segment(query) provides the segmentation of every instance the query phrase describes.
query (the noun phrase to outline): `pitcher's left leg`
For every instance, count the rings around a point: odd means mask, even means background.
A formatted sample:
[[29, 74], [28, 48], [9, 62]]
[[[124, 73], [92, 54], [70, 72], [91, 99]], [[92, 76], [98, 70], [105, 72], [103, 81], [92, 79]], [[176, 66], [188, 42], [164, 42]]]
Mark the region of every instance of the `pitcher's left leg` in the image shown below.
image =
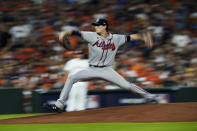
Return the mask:
[[154, 97], [155, 95], [152, 94], [148, 92], [134, 84], [127, 81], [120, 75], [114, 70], [112, 68], [108, 67], [107, 69], [106, 67], [106, 71], [107, 73], [103, 76], [104, 78], [105, 79], [121, 87], [122, 88], [126, 89], [140, 95], [141, 96], [147, 98], [147, 99], [150, 98]]

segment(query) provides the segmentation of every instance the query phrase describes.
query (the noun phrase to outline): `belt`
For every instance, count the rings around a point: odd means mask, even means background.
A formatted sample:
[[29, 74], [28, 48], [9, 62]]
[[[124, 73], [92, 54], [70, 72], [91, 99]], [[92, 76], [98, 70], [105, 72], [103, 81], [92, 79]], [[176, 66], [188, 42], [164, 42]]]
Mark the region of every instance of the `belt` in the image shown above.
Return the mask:
[[101, 66], [93, 65], [89, 64], [89, 67], [95, 67], [99, 68], [108, 67], [106, 66]]

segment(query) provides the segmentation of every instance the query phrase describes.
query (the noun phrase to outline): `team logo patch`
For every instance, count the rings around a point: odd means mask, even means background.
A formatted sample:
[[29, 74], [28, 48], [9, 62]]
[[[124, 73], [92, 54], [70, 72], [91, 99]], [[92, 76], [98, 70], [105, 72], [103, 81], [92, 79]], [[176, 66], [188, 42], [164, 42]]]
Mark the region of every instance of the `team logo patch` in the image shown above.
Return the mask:
[[96, 46], [102, 48], [104, 50], [112, 49], [110, 50], [114, 51], [116, 48], [114, 43], [111, 43], [111, 41], [107, 44], [106, 45], [104, 41], [100, 42], [99, 41], [98, 39], [92, 46]]

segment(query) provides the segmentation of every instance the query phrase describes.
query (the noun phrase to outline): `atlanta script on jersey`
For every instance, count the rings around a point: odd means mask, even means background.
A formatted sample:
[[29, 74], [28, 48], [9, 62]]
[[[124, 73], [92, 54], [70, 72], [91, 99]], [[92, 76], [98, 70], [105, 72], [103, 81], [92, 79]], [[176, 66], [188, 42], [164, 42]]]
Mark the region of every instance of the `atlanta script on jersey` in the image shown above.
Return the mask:
[[88, 42], [89, 54], [89, 64], [93, 65], [102, 66], [110, 66], [113, 64], [115, 57], [117, 51], [120, 46], [126, 42], [126, 37], [125, 35], [115, 34], [109, 34], [107, 38], [105, 38], [99, 35], [95, 32], [83, 31], [81, 31], [82, 38]]

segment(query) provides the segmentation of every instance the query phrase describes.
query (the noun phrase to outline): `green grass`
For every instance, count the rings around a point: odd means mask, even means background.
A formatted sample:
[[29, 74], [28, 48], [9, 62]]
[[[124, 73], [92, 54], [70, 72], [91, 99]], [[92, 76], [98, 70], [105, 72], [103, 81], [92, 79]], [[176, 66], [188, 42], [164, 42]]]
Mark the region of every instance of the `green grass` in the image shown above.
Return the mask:
[[44, 130], [49, 131], [197, 131], [197, 122], [162, 122], [160, 123], [94, 123], [74, 124], [16, 124], [0, 125], [0, 131], [46, 131]]
[[16, 118], [20, 117], [24, 117], [33, 116], [40, 115], [43, 113], [33, 113], [31, 114], [12, 114], [0, 115], [0, 120], [3, 119]]

